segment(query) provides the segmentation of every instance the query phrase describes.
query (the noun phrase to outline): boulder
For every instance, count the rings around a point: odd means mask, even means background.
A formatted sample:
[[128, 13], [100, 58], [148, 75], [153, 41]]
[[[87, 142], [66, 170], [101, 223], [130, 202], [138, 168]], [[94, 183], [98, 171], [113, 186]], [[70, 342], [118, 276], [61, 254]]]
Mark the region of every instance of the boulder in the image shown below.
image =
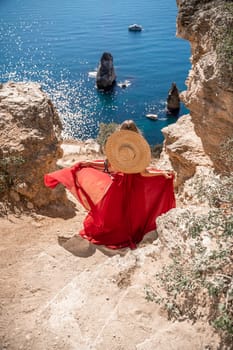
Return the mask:
[[193, 123], [190, 115], [186, 115], [179, 118], [177, 122], [166, 127], [161, 130], [165, 138], [163, 147], [163, 151], [161, 155], [161, 160], [158, 167], [163, 160], [165, 152], [165, 158], [168, 154], [173, 170], [174, 169], [177, 174], [175, 186], [178, 187], [195, 174], [196, 168], [198, 166], [212, 167], [212, 163], [209, 157], [205, 153], [202, 144], [201, 139], [197, 136], [195, 132]]
[[168, 114], [176, 116], [179, 112], [180, 108], [180, 101], [179, 92], [177, 87], [175, 83], [172, 83], [171, 87], [168, 93], [167, 102], [167, 114]]
[[0, 90], [0, 198], [0, 202], [9, 201], [12, 203], [25, 204], [27, 208], [39, 208], [53, 202], [67, 202], [65, 192], [62, 188], [52, 191], [44, 186], [43, 178], [44, 174], [58, 169], [56, 163], [58, 158], [62, 157], [62, 150], [60, 146], [62, 141], [61, 136], [62, 125], [57, 112], [48, 96], [42, 91], [37, 83], [17, 83], [9, 82], [1, 85]]
[[96, 80], [96, 84], [98, 89], [105, 90], [110, 90], [114, 85], [116, 81], [116, 76], [113, 64], [113, 56], [109, 53], [105, 52], [102, 56], [100, 62], [97, 73]]

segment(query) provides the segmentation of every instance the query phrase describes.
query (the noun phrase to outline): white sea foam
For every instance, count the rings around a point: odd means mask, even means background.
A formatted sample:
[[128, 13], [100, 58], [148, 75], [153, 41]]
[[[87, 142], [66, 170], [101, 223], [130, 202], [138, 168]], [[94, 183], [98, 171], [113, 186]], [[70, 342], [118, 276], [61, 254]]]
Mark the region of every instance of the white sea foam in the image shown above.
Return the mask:
[[117, 83], [117, 86], [122, 87], [120, 88], [125, 88], [131, 85], [131, 82], [129, 80], [125, 80], [125, 81]]
[[96, 78], [97, 74], [97, 71], [90, 71], [92, 72], [88, 72], [88, 76], [91, 78]]

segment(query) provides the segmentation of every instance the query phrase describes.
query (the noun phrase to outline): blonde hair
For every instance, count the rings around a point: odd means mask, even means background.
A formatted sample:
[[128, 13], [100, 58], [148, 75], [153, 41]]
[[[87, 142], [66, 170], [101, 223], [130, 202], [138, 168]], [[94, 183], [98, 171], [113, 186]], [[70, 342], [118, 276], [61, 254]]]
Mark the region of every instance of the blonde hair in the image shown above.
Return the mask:
[[105, 145], [109, 136], [113, 133], [116, 131], [123, 130], [127, 130], [136, 132], [142, 135], [142, 133], [138, 127], [137, 129], [137, 127], [133, 120], [126, 120], [116, 128], [115, 129], [110, 135], [107, 135], [107, 136], [104, 141], [102, 147], [102, 151], [104, 152]]
[[128, 130], [133, 131], [139, 133], [141, 133], [139, 129], [137, 127], [133, 120], [126, 120], [120, 125], [119, 130]]

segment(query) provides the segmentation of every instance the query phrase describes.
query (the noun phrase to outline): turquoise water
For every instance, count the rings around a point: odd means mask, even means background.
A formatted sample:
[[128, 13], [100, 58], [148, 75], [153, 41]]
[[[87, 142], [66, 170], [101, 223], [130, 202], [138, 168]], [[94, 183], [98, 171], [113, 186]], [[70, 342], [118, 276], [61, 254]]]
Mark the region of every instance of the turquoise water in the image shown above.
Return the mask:
[[[189, 58], [190, 54], [189, 42], [176, 38], [176, 21], [177, 9], [175, 0], [145, 0], [119, 0], [115, 1], [99, 0], [0, 0], [0, 81], [36, 81], [41, 83], [43, 89], [47, 91], [58, 110], [64, 126], [64, 136], [70, 136], [81, 139], [86, 139], [97, 135], [99, 122], [113, 122], [120, 123], [126, 119], [133, 119], [142, 131], [150, 144], [160, 143], [163, 139], [161, 128], [177, 120], [173, 117], [167, 117], [165, 111], [165, 104], [168, 92], [172, 82], [175, 81], [180, 91], [185, 90], [185, 82], [190, 66]], [[118, 83], [127, 80], [131, 83], [125, 90], [117, 86], [113, 92], [108, 94], [97, 91], [95, 85], [95, 79], [88, 74], [96, 70], [101, 56], [106, 51], [113, 55], [116, 74]], [[129, 32], [127, 26], [135, 22], [143, 26], [143, 32]], [[148, 120], [145, 116], [148, 112], [158, 114], [159, 119], [155, 121]], [[188, 112], [182, 104], [180, 115]]]

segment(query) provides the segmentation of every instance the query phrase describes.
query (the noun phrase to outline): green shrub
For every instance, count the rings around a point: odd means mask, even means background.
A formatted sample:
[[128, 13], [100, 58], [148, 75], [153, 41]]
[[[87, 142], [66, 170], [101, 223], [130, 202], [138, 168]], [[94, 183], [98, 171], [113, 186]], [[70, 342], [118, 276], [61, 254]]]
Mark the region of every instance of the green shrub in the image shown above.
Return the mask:
[[100, 146], [101, 146], [101, 150], [103, 151], [104, 146], [108, 137], [119, 127], [119, 125], [113, 122], [108, 124], [104, 123], [100, 123], [99, 128], [99, 132], [97, 136], [97, 141]]

